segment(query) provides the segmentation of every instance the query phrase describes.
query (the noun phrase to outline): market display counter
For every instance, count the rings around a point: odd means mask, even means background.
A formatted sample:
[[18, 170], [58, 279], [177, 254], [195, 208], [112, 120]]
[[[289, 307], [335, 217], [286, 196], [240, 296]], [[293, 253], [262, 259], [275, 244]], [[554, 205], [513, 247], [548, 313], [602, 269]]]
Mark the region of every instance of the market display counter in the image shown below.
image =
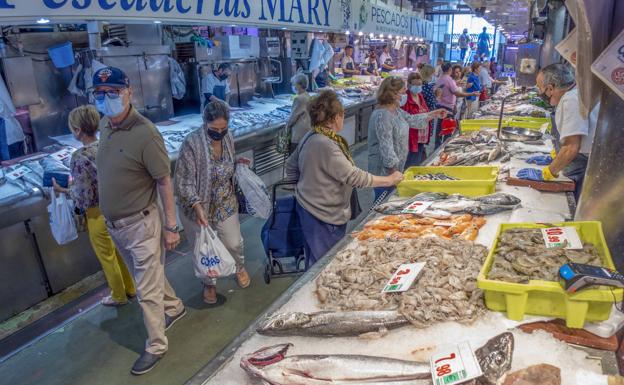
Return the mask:
[[[0, 322], [12, 316], [98, 271], [100, 266], [89, 242], [87, 233], [79, 233], [79, 239], [62, 246], [57, 244], [51, 233], [47, 208], [49, 200], [43, 197], [40, 189], [36, 188], [26, 196], [11, 204], [0, 206], [0, 261], [4, 267], [0, 273], [0, 278], [5, 284], [5, 290], [0, 291]], [[258, 125], [254, 117], [269, 115], [279, 107], [291, 107], [292, 96], [279, 96], [275, 99], [263, 99], [253, 104], [252, 108], [233, 112], [234, 124], [233, 132], [237, 154], [253, 160], [255, 170], [268, 186], [282, 179], [282, 168], [285, 158], [275, 150], [275, 138], [278, 131], [285, 126], [285, 110]], [[202, 125], [202, 118], [200, 113], [173, 118], [157, 125], [165, 140], [173, 171], [180, 146], [188, 133]], [[351, 126], [345, 132], [351, 145], [366, 138], [361, 131], [366, 131], [371, 110], [377, 101], [369, 96], [358, 99], [342, 98], [345, 105], [345, 126]], [[74, 147], [81, 145], [70, 134], [52, 138], [60, 145]]]
[[[409, 326], [393, 330], [379, 339], [365, 340], [355, 337], [271, 337], [258, 334], [256, 330], [270, 315], [293, 311], [309, 313], [322, 311], [316, 296], [316, 278], [330, 266], [340, 251], [355, 247], [357, 243], [348, 235], [322, 259], [308, 271], [238, 337], [189, 381], [187, 385], [211, 384], [226, 385], [259, 384], [258, 380], [251, 378], [240, 366], [241, 357], [264, 347], [285, 343], [293, 343], [287, 355], [308, 354], [357, 354], [408, 360], [427, 361], [432, 347], [466, 341], [470, 341], [473, 346], [479, 346], [497, 334], [513, 329], [520, 323], [507, 319], [503, 313], [487, 311], [485, 315], [472, 324], [462, 324], [454, 322], [441, 322], [424, 329]], [[512, 370], [517, 370], [532, 365], [547, 363], [561, 368], [563, 384], [581, 384], [576, 376], [580, 373], [593, 375], [603, 373], [599, 361], [587, 359], [585, 352], [572, 348], [544, 333], [527, 334], [513, 330], [516, 347], [514, 352]], [[552, 222], [568, 220], [573, 216], [565, 193], [544, 193], [525, 187], [513, 187], [498, 181], [496, 191], [512, 194], [523, 201], [520, 208], [488, 216], [486, 225], [481, 229], [475, 242], [489, 248], [493, 244], [499, 224], [513, 222]], [[527, 166], [523, 159], [514, 158], [502, 168]], [[380, 214], [373, 212], [355, 229], [360, 231], [364, 224]], [[430, 159], [429, 163], [438, 156], [438, 150]]]

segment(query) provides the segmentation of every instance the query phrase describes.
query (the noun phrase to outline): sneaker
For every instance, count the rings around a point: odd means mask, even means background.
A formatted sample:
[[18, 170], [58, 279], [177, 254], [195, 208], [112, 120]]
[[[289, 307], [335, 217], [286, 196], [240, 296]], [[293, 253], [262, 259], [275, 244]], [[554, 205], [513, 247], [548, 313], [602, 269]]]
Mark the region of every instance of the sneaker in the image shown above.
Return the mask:
[[174, 316], [170, 316], [166, 314], [165, 315], [165, 331], [172, 327], [174, 323], [184, 317], [187, 313], [185, 308], [183, 308], [183, 310], [178, 314]]
[[203, 294], [203, 299], [206, 304], [213, 305], [217, 303], [217, 295], [216, 286], [212, 285], [204, 285]]
[[127, 302], [129, 301], [117, 301], [113, 299], [111, 295], [105, 296], [107, 297], [102, 298], [101, 303], [103, 306], [107, 306], [116, 307], [123, 306], [129, 303]]
[[236, 272], [236, 276], [238, 284], [241, 288], [247, 288], [250, 284], [250, 278], [248, 274], [245, 269], [246, 268], [241, 268]]
[[132, 367], [131, 372], [134, 375], [141, 375], [146, 373], [153, 369], [160, 360], [162, 359], [163, 355], [155, 355], [144, 351], [138, 359], [137, 359]]

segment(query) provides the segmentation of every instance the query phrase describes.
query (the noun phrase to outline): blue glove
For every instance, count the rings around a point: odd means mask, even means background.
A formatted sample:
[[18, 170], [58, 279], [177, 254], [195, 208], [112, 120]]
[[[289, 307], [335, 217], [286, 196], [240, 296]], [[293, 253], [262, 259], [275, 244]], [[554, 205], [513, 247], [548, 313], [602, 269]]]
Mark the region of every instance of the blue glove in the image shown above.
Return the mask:
[[544, 166], [549, 165], [552, 163], [553, 159], [550, 155], [538, 155], [540, 156], [535, 156], [531, 157], [526, 160], [526, 163], [539, 165]]
[[536, 181], [543, 181], [543, 175], [542, 170], [538, 169], [528, 168], [524, 168], [519, 171], [517, 175], [518, 178]]

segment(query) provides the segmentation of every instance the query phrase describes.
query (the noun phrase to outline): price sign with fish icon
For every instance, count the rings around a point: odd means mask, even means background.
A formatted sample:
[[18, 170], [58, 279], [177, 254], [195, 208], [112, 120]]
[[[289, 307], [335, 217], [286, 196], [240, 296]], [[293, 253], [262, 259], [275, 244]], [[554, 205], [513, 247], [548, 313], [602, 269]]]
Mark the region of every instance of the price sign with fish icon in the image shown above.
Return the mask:
[[575, 227], [551, 227], [549, 228], [541, 229], [545, 244], [547, 248], [554, 248], [577, 249], [583, 249], [583, 245]]
[[414, 214], [419, 215], [426, 211], [434, 202], [430, 201], [414, 201], [402, 210], [402, 213], [407, 214]]
[[381, 293], [403, 292], [409, 289], [414, 282], [419, 276], [423, 269], [426, 263], [413, 263], [411, 264], [402, 264], [397, 270], [392, 277], [384, 287]]
[[20, 166], [15, 169], [9, 172], [5, 173], [6, 178], [12, 181], [14, 181], [20, 178], [31, 171], [30, 169], [24, 166]]
[[72, 155], [72, 151], [66, 148], [65, 149], [58, 151], [49, 155], [49, 156], [58, 161], [62, 161]]
[[462, 342], [462, 343], [440, 350], [431, 356], [430, 362], [431, 366], [431, 372], [434, 385], [453, 385], [465, 382], [483, 375], [482, 370], [469, 342]]

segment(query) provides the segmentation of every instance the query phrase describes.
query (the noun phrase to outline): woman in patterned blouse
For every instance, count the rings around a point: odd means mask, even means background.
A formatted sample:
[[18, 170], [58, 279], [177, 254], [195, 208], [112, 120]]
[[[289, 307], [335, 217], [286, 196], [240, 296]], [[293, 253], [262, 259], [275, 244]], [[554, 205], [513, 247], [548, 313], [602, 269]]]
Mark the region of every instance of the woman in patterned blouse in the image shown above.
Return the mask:
[[75, 138], [83, 143], [83, 147], [75, 151], [72, 156], [70, 165], [72, 181], [69, 188], [63, 188], [53, 179], [54, 190], [58, 193], [67, 193], [74, 202], [76, 209], [86, 215], [89, 237], [91, 244], [100, 263], [109, 286], [111, 290], [111, 294], [103, 298], [101, 303], [106, 306], [121, 306], [128, 303], [128, 298], [136, 297], [136, 289], [131, 275], [123, 259], [117, 250], [107, 230], [104, 218], [99, 209], [99, 202], [97, 172], [95, 160], [98, 148], [98, 140], [96, 135], [100, 120], [99, 114], [93, 105], [85, 105], [72, 110], [69, 115], [69, 127]]
[[[182, 212], [181, 220], [188, 239], [194, 245], [202, 226], [211, 226], [235, 260], [237, 268], [236, 276], [239, 286], [246, 288], [250, 283], [250, 278], [244, 267], [243, 240], [241, 235], [237, 201], [234, 184], [235, 166], [236, 168], [234, 141], [228, 130], [230, 114], [228, 106], [223, 101], [212, 101], [207, 104], [203, 113], [203, 126], [188, 135], [182, 145], [176, 165], [174, 189]], [[204, 285], [203, 294], [204, 301], [209, 304], [217, 304], [216, 279], [207, 278], [202, 281]], [[239, 163], [250, 163], [245, 159], [239, 159]]]

